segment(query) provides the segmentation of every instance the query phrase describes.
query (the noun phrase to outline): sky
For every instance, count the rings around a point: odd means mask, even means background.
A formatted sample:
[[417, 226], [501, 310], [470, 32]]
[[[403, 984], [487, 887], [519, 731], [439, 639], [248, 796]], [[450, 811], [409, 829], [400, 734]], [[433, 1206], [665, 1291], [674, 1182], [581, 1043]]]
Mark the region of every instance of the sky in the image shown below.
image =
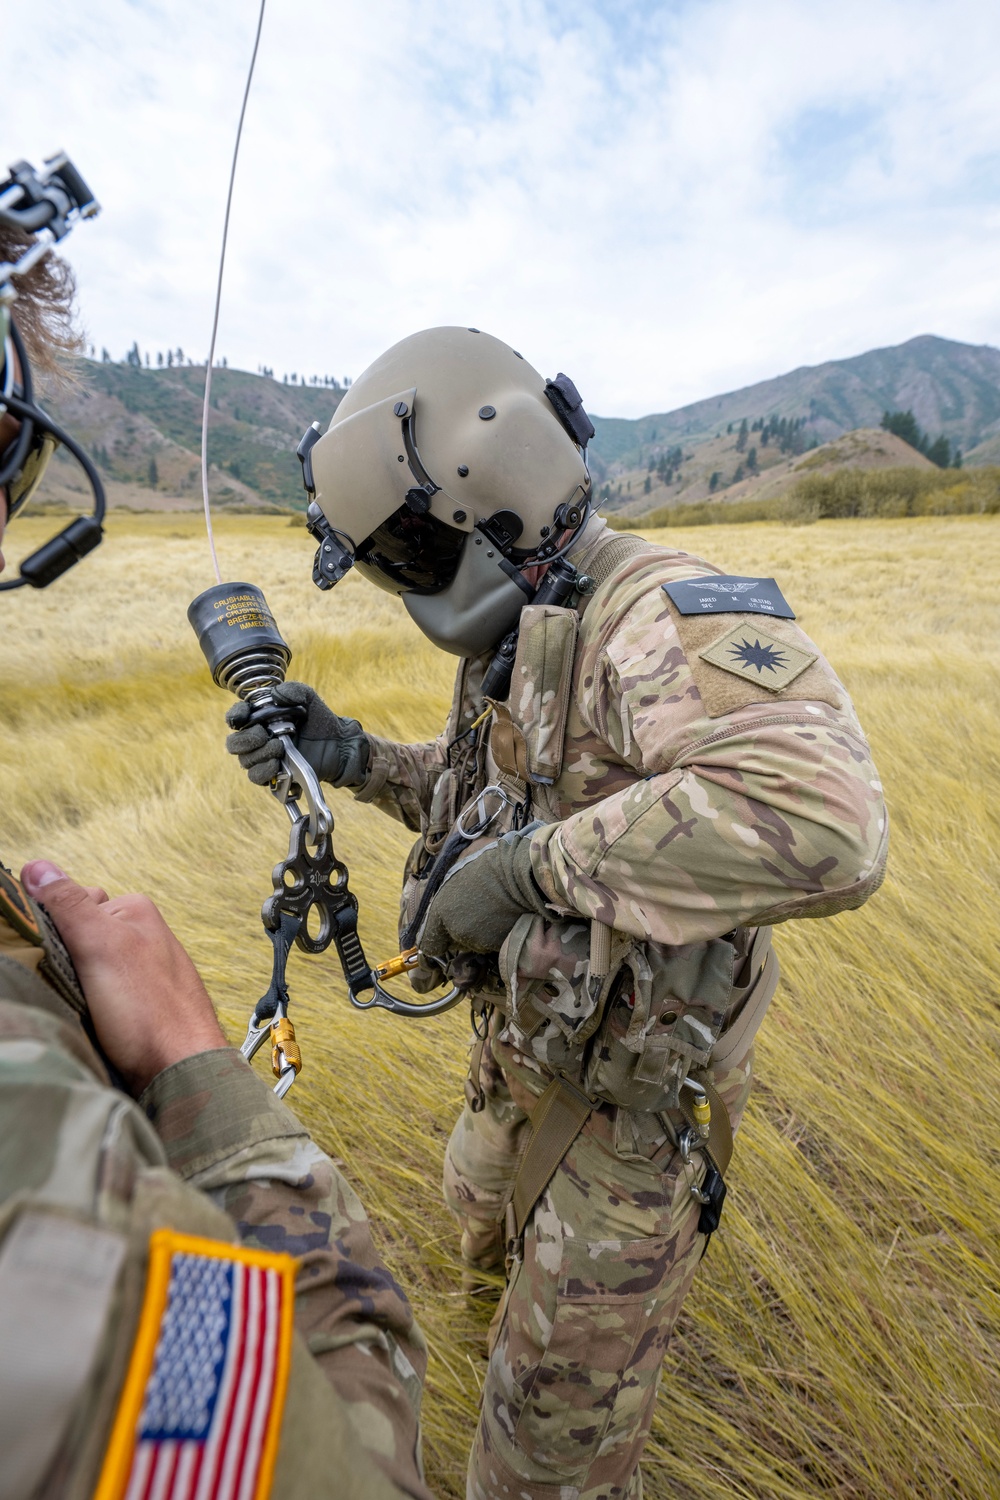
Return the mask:
[[[1000, 345], [1000, 7], [992, 0], [507, 0], [268, 0], [236, 179], [217, 353], [242, 369], [354, 377], [387, 346], [419, 328], [454, 322], [501, 336], [548, 376], [567, 371], [592, 411], [608, 417], [659, 412], [795, 368], [928, 334]], [[76, 228], [65, 249], [77, 272], [87, 339], [119, 360], [129, 347], [207, 355], [228, 172], [260, 0], [38, 0], [5, 10], [0, 116], [6, 163], [68, 151], [103, 204], [100, 219]]]

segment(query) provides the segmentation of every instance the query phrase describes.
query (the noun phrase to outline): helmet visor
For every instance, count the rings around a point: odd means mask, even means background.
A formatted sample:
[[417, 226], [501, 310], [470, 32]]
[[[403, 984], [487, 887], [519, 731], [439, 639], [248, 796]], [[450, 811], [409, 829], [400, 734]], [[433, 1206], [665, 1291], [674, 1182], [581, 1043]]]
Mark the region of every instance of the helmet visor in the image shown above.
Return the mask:
[[377, 586], [397, 594], [407, 592], [429, 595], [442, 591], [454, 580], [466, 538], [465, 533], [444, 523], [429, 513], [417, 514], [404, 504], [368, 536], [357, 548], [355, 564], [360, 572]]
[[[7, 521], [27, 505], [41, 483], [52, 455], [59, 445], [54, 436], [46, 431], [36, 428], [31, 445], [19, 469], [7, 483]], [[0, 468], [5, 463], [13, 448], [13, 443], [0, 461]]]

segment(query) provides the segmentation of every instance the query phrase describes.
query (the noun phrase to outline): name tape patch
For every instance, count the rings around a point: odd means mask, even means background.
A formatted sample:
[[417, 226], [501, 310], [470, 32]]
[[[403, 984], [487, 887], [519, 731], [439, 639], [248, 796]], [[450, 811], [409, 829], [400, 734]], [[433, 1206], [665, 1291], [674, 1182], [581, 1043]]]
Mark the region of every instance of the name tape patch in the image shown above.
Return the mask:
[[705, 613], [756, 613], [794, 620], [794, 614], [773, 578], [714, 576], [682, 580], [662, 584], [662, 588], [682, 615], [693, 615]]
[[95, 1500], [262, 1500], [269, 1492], [280, 1432], [292, 1342], [295, 1262], [291, 1257], [254, 1251], [198, 1237], [158, 1230], [151, 1238], [146, 1292], [133, 1350]]

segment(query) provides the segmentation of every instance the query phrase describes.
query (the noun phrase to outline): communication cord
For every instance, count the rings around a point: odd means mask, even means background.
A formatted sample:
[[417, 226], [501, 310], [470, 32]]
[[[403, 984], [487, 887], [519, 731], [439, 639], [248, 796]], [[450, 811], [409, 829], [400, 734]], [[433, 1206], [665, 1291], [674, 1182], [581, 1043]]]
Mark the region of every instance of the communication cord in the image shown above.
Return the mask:
[[202, 419], [201, 452], [201, 472], [205, 520], [213, 568], [217, 584], [223, 583], [217, 555], [210, 506], [208, 478], [208, 429], [211, 388], [230, 216], [236, 169], [246, 109], [256, 61], [266, 4], [266, 0], [261, 0], [255, 39], [244, 91], [232, 158], [225, 212], [210, 346], [206, 371]]

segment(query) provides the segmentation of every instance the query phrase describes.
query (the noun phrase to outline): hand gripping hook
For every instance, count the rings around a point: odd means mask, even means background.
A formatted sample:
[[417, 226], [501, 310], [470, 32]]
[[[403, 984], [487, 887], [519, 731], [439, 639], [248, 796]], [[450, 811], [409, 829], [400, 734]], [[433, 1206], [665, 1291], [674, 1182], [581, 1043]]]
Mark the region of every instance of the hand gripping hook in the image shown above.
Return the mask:
[[[283, 751], [281, 771], [271, 786], [272, 794], [285, 808], [293, 825], [302, 815], [308, 818], [307, 834], [310, 843], [314, 844], [334, 830], [333, 815], [326, 803], [315, 771], [290, 739], [295, 727], [290, 724], [280, 723], [272, 726], [274, 732], [280, 735]], [[304, 814], [299, 805], [300, 798], [305, 800], [306, 809]]]

